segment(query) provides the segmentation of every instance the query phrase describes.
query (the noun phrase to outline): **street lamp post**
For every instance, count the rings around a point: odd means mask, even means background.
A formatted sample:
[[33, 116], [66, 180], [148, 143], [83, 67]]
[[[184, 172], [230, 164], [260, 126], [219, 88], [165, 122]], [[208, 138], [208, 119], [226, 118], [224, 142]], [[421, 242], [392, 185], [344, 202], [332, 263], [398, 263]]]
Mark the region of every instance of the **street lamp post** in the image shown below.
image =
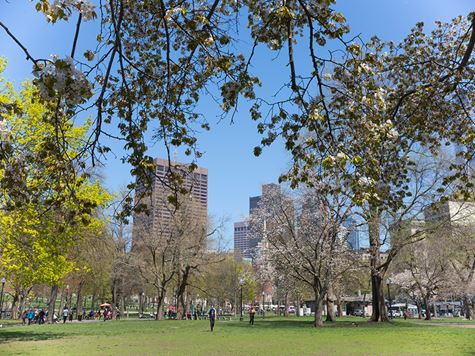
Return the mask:
[[244, 320], [243, 319], [243, 290], [244, 280], [242, 277], [239, 281], [240, 287], [240, 321]]
[[390, 286], [390, 282], [389, 278], [386, 282], [387, 286], [388, 296], [389, 305], [390, 317], [392, 320], [393, 316], [391, 306], [391, 300], [390, 291], [389, 284]]
[[265, 293], [263, 290], [262, 295], [262, 316], [264, 319], [265, 315], [265, 304], [264, 306], [265, 300]]
[[4, 286], [6, 282], [6, 278], [4, 276], [1, 280], [1, 284], [2, 284], [1, 288], [0, 297], [0, 319], [2, 318], [3, 308], [3, 302], [4, 290]]

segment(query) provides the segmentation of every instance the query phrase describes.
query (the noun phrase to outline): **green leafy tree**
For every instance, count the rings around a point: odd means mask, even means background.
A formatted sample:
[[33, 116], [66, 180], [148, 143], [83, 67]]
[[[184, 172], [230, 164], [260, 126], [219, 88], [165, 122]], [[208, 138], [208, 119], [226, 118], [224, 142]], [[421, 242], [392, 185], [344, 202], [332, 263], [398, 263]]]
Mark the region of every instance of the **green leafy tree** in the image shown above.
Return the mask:
[[[57, 114], [38, 100], [38, 90], [29, 83], [25, 83], [17, 94], [12, 84], [1, 79], [0, 101], [4, 107], [3, 123], [8, 129], [8, 135], [2, 143], [0, 166], [1, 211], [0, 228], [2, 232], [1, 249], [3, 267], [10, 273], [17, 273], [32, 283], [46, 283], [53, 287], [50, 306], [54, 306], [58, 286], [63, 278], [78, 267], [71, 255], [71, 251], [85, 234], [92, 234], [98, 231], [103, 223], [94, 213], [96, 209], [104, 205], [109, 199], [108, 193], [103, 190], [99, 181], [90, 179], [88, 173], [81, 169], [82, 162], [65, 159], [62, 154], [72, 157], [77, 155], [88, 129], [88, 124], [75, 127], [65, 117], [61, 119], [62, 136], [68, 140], [63, 143], [67, 150], [58, 152], [51, 143], [55, 138], [57, 126], [51, 121]], [[5, 61], [1, 60], [0, 75], [4, 68]]]

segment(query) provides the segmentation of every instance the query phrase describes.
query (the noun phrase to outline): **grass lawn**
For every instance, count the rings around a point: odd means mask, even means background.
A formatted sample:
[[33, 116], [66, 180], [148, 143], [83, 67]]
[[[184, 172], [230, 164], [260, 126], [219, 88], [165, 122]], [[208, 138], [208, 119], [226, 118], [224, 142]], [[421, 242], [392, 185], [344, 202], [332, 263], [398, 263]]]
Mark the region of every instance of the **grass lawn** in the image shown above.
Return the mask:
[[290, 317], [292, 318], [256, 318], [256, 325], [252, 327], [245, 321], [218, 321], [214, 333], [208, 332], [208, 321], [125, 321], [78, 323], [22, 327], [7, 327], [0, 330], [0, 354], [13, 355], [39, 354], [44, 355], [296, 355], [469, 355], [475, 356], [475, 329], [440, 325], [427, 325], [421, 322], [399, 320], [390, 324], [380, 325], [369, 323], [360, 318], [345, 318], [333, 324], [317, 330], [311, 327], [311, 319]]

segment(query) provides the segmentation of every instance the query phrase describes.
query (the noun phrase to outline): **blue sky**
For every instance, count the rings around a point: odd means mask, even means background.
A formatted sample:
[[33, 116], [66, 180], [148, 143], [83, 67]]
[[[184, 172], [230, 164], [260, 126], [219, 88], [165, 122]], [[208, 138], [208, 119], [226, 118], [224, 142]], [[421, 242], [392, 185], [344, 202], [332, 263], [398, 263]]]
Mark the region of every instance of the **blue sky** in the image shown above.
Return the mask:
[[[198, 165], [209, 168], [209, 213], [218, 218], [224, 216], [228, 218], [226, 238], [232, 246], [232, 223], [245, 217], [248, 211], [248, 201], [250, 196], [259, 195], [262, 184], [276, 181], [278, 176], [289, 166], [289, 156], [279, 144], [265, 150], [259, 158], [253, 157], [252, 150], [260, 141], [255, 125], [249, 118], [245, 103], [239, 110], [232, 125], [229, 120], [219, 121], [216, 116], [218, 111], [206, 100], [202, 110], [212, 125], [211, 132], [200, 135], [200, 147], [205, 153]], [[365, 38], [377, 35], [386, 40], [400, 41], [417, 21], [424, 21], [430, 29], [435, 20], [447, 21], [458, 15], [466, 15], [475, 8], [472, 0], [339, 0], [336, 7], [346, 16], [353, 34], [360, 34]], [[75, 18], [69, 23], [47, 24], [42, 14], [36, 13], [32, 2], [26, 0], [0, 1], [0, 19], [26, 46], [34, 57], [48, 58], [53, 52], [61, 57], [69, 53], [75, 24]], [[18, 83], [31, 77], [31, 63], [26, 61], [23, 53], [0, 28], [0, 55], [9, 58], [9, 64], [5, 75], [9, 80]], [[262, 92], [271, 91], [287, 78], [287, 69], [281, 66], [283, 59], [278, 58], [273, 61], [263, 48], [257, 51], [255, 66], [263, 82]], [[107, 187], [114, 191], [130, 181], [129, 168], [120, 162], [121, 152], [116, 144], [117, 158], [111, 155], [103, 172]], [[93, 46], [97, 30], [96, 25], [92, 23], [83, 23], [79, 41], [78, 54]], [[158, 147], [151, 147], [150, 154], [160, 156]], [[298, 61], [299, 53], [295, 53]]]

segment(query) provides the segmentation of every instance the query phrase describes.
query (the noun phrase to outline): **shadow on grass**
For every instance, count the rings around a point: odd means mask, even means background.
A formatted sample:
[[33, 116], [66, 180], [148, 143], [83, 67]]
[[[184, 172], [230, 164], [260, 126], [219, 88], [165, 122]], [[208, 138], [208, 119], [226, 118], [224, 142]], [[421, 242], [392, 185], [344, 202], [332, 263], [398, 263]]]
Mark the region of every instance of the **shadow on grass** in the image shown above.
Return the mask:
[[25, 328], [25, 330], [15, 331], [4, 330], [0, 331], [0, 344], [16, 341], [36, 341], [45, 340], [58, 339], [62, 338], [66, 336], [66, 334], [61, 332], [37, 332], [29, 330]]
[[[271, 329], [288, 329], [303, 328], [307, 328], [312, 327], [312, 322], [308, 320], [288, 319], [263, 319], [259, 320], [255, 319], [255, 326], [257, 327]], [[231, 326], [242, 327], [250, 327], [249, 322], [244, 320], [245, 321], [230, 324]]]
[[[367, 319], [360, 319], [356, 320], [338, 320], [334, 322], [324, 322], [323, 328], [391, 328], [395, 327], [400, 328], [415, 328], [424, 326], [416, 323], [409, 323], [396, 321], [392, 321], [387, 323], [378, 323], [372, 322]], [[255, 319], [255, 327], [263, 329], [292, 329], [313, 328], [313, 320], [293, 318], [286, 319], [278, 318], [268, 319]], [[238, 321], [227, 324], [228, 327], [247, 328], [251, 327], [248, 321], [245, 320], [241, 322]]]

